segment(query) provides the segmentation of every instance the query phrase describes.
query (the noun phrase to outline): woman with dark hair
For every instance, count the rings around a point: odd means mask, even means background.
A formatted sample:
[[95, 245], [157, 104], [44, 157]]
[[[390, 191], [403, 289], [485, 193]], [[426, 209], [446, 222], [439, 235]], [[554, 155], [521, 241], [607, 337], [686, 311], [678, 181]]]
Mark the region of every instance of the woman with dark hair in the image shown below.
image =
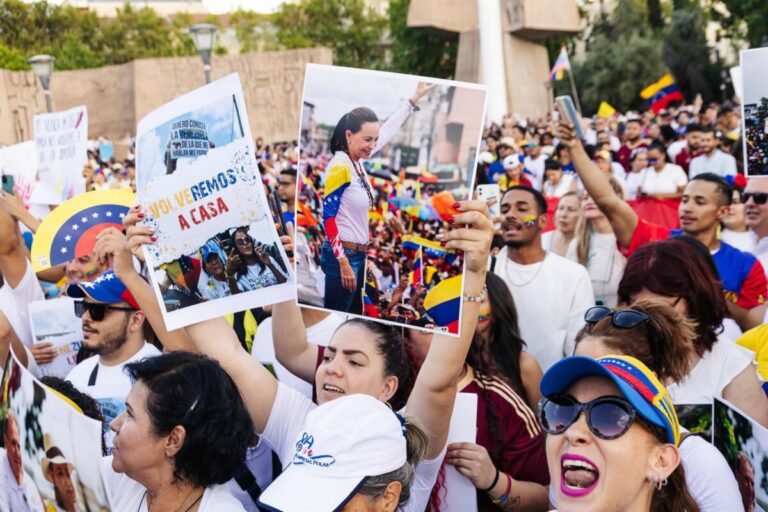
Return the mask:
[[[671, 306], [657, 299], [640, 299], [629, 308], [625, 307], [615, 310], [600, 306], [589, 309], [585, 316], [585, 327], [577, 334], [575, 355], [596, 358], [617, 354], [633, 357], [647, 366], [667, 388], [686, 378], [694, 352], [695, 324]], [[685, 471], [685, 479], [690, 493], [703, 512], [719, 512], [725, 510], [741, 512], [738, 486], [725, 459], [713, 445], [698, 436], [692, 436], [684, 431], [679, 445], [680, 455]]]
[[281, 271], [278, 264], [263, 247], [257, 245], [248, 232], [249, 227], [241, 227], [234, 230], [231, 235], [231, 239], [233, 248], [227, 260], [226, 273], [230, 288], [233, 294], [246, 291], [251, 291], [286, 282], [288, 277]]
[[242, 504], [230, 495], [224, 484], [234, 476], [234, 470], [244, 459], [253, 431], [252, 424], [237, 387], [217, 363], [204, 356], [178, 351], [127, 364], [125, 370], [134, 382], [126, 400], [126, 409], [109, 425], [115, 434], [112, 456], [106, 458], [102, 470], [107, 490], [115, 510], [144, 512], [159, 510], [177, 510], [194, 512], [243, 511]]
[[685, 240], [673, 239], [647, 244], [636, 250], [628, 259], [624, 275], [618, 287], [619, 304], [630, 304], [641, 298], [657, 298], [666, 302], [695, 322], [695, 349], [689, 369], [684, 378], [669, 386], [669, 391], [675, 403], [682, 404], [712, 403], [713, 397], [726, 398], [762, 425], [768, 426], [768, 398], [763, 392], [752, 364], [753, 355], [726, 338], [719, 336], [726, 313], [726, 305], [721, 283], [707, 251], [698, 250], [688, 236]]
[[542, 401], [539, 408], [539, 422], [547, 434], [546, 451], [558, 512], [617, 510], [639, 512], [699, 512], [700, 508], [688, 490], [679, 450], [680, 436], [679, 422], [667, 391], [651, 371], [639, 360], [626, 356], [607, 356], [597, 360], [580, 356], [572, 356], [559, 361], [546, 372], [541, 382]]
[[330, 150], [334, 155], [328, 164], [324, 187], [323, 212], [323, 223], [327, 238], [322, 247], [320, 264], [325, 276], [324, 307], [338, 311], [362, 314], [362, 303], [361, 292], [364, 281], [365, 260], [369, 236], [368, 225], [368, 212], [374, 201], [373, 193], [363, 163], [391, 140], [411, 113], [419, 110], [417, 101], [437, 86], [420, 82], [412, 96], [395, 111], [384, 124], [380, 126], [379, 117], [368, 107], [358, 107], [345, 114], [336, 125], [330, 140]]

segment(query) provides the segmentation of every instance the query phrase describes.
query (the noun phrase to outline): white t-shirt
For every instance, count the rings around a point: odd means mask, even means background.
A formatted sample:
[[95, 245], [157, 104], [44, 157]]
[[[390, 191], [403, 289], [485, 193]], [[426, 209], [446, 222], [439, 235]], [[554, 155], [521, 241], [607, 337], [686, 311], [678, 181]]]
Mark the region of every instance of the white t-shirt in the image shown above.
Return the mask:
[[46, 299], [30, 263], [27, 261], [24, 275], [15, 288], [11, 288], [6, 281], [0, 289], [0, 309], [5, 315], [14, 331], [25, 346], [33, 345], [33, 341], [29, 318], [28, 306], [32, 302]]
[[701, 173], [710, 172], [718, 175], [722, 177], [735, 176], [737, 172], [736, 161], [734, 157], [718, 149], [714, 153], [711, 158], [705, 154], [699, 156], [692, 159], [689, 168], [689, 177], [692, 178]]
[[[270, 445], [280, 459], [283, 467], [287, 466], [293, 458], [296, 441], [304, 426], [307, 414], [318, 406], [305, 396], [285, 385], [278, 383], [278, 389], [267, 424], [261, 437]], [[429, 501], [431, 491], [436, 481], [445, 453], [444, 452], [434, 459], [420, 462], [415, 469], [415, 476], [411, 489], [411, 496], [407, 503], [400, 509], [404, 512], [420, 512], [424, 511]]]
[[[611, 307], [616, 307], [618, 300], [617, 292], [626, 264], [626, 259], [617, 248], [615, 235], [611, 233], [592, 233], [586, 267], [589, 274], [596, 303], [600, 302], [604, 305]], [[565, 257], [574, 262], [578, 263], [577, 246], [577, 240], [574, 239], [569, 245]]]
[[645, 170], [640, 171], [627, 173], [626, 178], [626, 188], [625, 186], [626, 192], [625, 199], [632, 200], [636, 199], [638, 195], [638, 191], [642, 185], [644, 176], [645, 176], [644, 172]]
[[[145, 495], [146, 489], [140, 484], [124, 474], [115, 472], [112, 468], [112, 456], [102, 458], [101, 471], [107, 493], [110, 497], [110, 502], [114, 511], [148, 512], [147, 501]], [[222, 511], [245, 512], [240, 502], [231, 495], [226, 485], [215, 485], [205, 489], [197, 512], [218, 512]]]
[[201, 271], [198, 287], [198, 291], [202, 297], [208, 300], [213, 300], [231, 295], [231, 290], [227, 281], [220, 281], [203, 271]]
[[[312, 385], [297, 377], [278, 362], [275, 353], [273, 340], [272, 317], [266, 319], [259, 325], [254, 338], [252, 349], [252, 357], [264, 365], [272, 365], [278, 380], [310, 398], [312, 397]], [[337, 313], [331, 313], [328, 317], [306, 329], [307, 341], [312, 344], [323, 346], [328, 345], [334, 332], [339, 325], [345, 321], [345, 316]]]
[[661, 171], [657, 171], [653, 168], [649, 167], [643, 170], [641, 179], [640, 190], [647, 194], [670, 194], [678, 192], [678, 187], [683, 187], [687, 184], [688, 179], [683, 169], [678, 165], [666, 163]]
[[752, 231], [748, 230], [743, 232], [734, 231], [726, 228], [721, 231], [721, 241], [722, 241], [744, 252], [751, 252], [755, 245], [755, 237]]
[[670, 144], [667, 150], [668, 161], [674, 162], [676, 158], [684, 148], [685, 150], [688, 146], [687, 138], [682, 138]]
[[734, 475], [723, 456], [716, 447], [698, 436], [692, 435], [685, 438], [681, 443], [679, 447], [681, 459], [685, 470], [685, 478], [687, 486], [691, 495], [701, 508], [701, 512], [743, 512], [743, 506], [738, 486]]
[[[153, 345], [145, 342], [144, 346], [134, 355], [120, 365], [108, 366], [100, 364], [98, 355], [86, 359], [73, 368], [67, 376], [66, 380], [70, 382], [80, 391], [86, 393], [96, 400], [105, 419], [104, 423], [107, 448], [111, 450], [114, 434], [108, 429], [109, 425], [125, 408], [125, 399], [132, 386], [131, 378], [123, 371], [124, 365], [149, 357], [159, 355], [160, 351]], [[96, 372], [94, 385], [88, 385], [94, 371]]]
[[[247, 266], [247, 273], [241, 276], [237, 281], [240, 291], [251, 291], [256, 290], [274, 285], [278, 283], [277, 277], [274, 274], [266, 265], [253, 264]], [[269, 256], [271, 262], [277, 272], [281, 272], [281, 268], [273, 258]]]
[[561, 197], [571, 190], [572, 184], [575, 178], [572, 174], [564, 174], [556, 186], [553, 186], [552, 183], [548, 181], [544, 183], [542, 193], [547, 197]]
[[546, 155], [542, 153], [538, 158], [525, 157], [524, 162], [524, 166], [530, 173], [533, 177], [532, 184], [535, 189], [540, 191], [544, 180]]
[[[245, 462], [260, 489], [264, 490], [273, 480], [277, 475], [273, 475], [272, 460], [272, 450], [266, 443], [259, 439], [257, 445], [249, 447], [246, 454]], [[244, 490], [240, 486], [234, 478], [225, 484], [231, 495], [239, 501], [246, 512], [260, 512], [250, 495]]]
[[0, 512], [44, 512], [44, 508], [38, 491], [32, 478], [26, 471], [22, 470], [22, 479], [19, 485], [17, 484], [8, 459], [6, 450], [0, 447]]
[[545, 259], [541, 262], [529, 265], [519, 265], [507, 257], [508, 248], [504, 247], [498, 254], [495, 265], [494, 272], [506, 282], [513, 297], [518, 316], [521, 337], [527, 344], [527, 349], [537, 360], [545, 371], [562, 357], [573, 354], [575, 336], [584, 323], [583, 317], [586, 309], [594, 305], [595, 301], [589, 274], [584, 267], [558, 255], [547, 253]]
[[722, 398], [723, 389], [741, 372], [752, 364], [754, 354], [725, 337], [720, 336], [711, 351], [707, 352], [699, 361], [687, 377], [680, 382], [666, 386], [674, 404], [711, 404], [714, 397]]

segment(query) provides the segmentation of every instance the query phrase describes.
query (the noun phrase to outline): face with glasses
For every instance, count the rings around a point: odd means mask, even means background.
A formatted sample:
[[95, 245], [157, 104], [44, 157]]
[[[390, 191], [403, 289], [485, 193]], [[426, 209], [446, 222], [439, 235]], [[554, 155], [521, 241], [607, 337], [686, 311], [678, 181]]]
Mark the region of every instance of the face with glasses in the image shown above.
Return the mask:
[[670, 475], [676, 465], [677, 449], [660, 441], [657, 437], [644, 427], [632, 405], [624, 399], [618, 387], [609, 378], [590, 376], [577, 381], [562, 395], [544, 398], [540, 407], [539, 418], [543, 428], [547, 432], [546, 447], [549, 470], [557, 497], [557, 507], [560, 512], [610, 510], [641, 510], [644, 502], [650, 503], [653, 488], [648, 483], [648, 475]]
[[[136, 311], [125, 302], [110, 304], [84, 301], [75, 301], [75, 313], [82, 321], [84, 344], [87, 348], [94, 350], [98, 355], [108, 355], [113, 353], [123, 346], [127, 338], [130, 326], [137, 323], [131, 321]], [[138, 329], [142, 324], [138, 322]]]
[[245, 233], [239, 230], [234, 236], [234, 243], [237, 249], [238, 253], [244, 256], [248, 256], [253, 255], [254, 251], [254, 247], [253, 240]]
[[764, 232], [768, 226], [768, 184], [765, 179], [749, 179], [742, 197], [742, 202], [744, 206], [744, 214], [747, 226], [753, 230], [758, 231], [760, 236], [764, 236]]

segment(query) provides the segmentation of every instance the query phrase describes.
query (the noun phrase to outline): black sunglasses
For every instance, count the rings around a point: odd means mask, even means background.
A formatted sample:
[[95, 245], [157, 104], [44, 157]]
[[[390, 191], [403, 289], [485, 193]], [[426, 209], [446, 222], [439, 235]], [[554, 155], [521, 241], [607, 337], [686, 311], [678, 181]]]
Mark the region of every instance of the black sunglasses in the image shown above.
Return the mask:
[[607, 317], [612, 315], [612, 324], [616, 327], [626, 329], [631, 329], [642, 323], [649, 321], [649, 316], [642, 312], [630, 309], [617, 311], [605, 306], [595, 306], [588, 309], [585, 314], [584, 319], [586, 323], [594, 324]]
[[756, 205], [765, 205], [768, 201], [768, 193], [764, 192], [744, 192], [742, 195], [742, 201], [745, 205], [751, 197]]
[[87, 310], [92, 321], [102, 321], [104, 318], [107, 310], [130, 311], [136, 311], [134, 308], [128, 307], [113, 306], [102, 303], [95, 303], [79, 300], [74, 302], [75, 315], [81, 319]]
[[252, 244], [254, 243], [250, 240], [245, 238], [241, 239], [236, 239], [235, 242], [236, 245], [245, 245]]
[[557, 435], [564, 433], [571, 425], [577, 421], [582, 411], [585, 413], [588, 428], [596, 437], [607, 440], [619, 438], [628, 431], [636, 417], [636, 411], [628, 401], [622, 398], [610, 396], [597, 398], [585, 403], [581, 403], [569, 395], [556, 395], [551, 397], [546, 397], [541, 400], [538, 411], [539, 421], [543, 430], [548, 434]]

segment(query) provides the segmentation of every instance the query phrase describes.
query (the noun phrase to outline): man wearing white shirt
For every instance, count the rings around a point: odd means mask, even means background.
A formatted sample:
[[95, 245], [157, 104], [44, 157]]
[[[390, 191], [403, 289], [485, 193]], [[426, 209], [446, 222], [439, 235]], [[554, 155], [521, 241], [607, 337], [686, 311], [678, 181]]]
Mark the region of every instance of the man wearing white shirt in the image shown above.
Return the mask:
[[752, 235], [752, 245], [749, 251], [762, 263], [764, 269], [768, 268], [768, 178], [757, 177], [749, 179], [742, 197], [742, 202], [744, 205], [744, 215], [748, 226]]
[[492, 271], [505, 280], [513, 297], [518, 316], [521, 337], [526, 341], [528, 350], [540, 363], [544, 371], [564, 356], [572, 355], [576, 333], [584, 324], [583, 316], [586, 309], [595, 304], [591, 281], [587, 271], [583, 266], [552, 253], [546, 253], [542, 247], [541, 232], [547, 225], [547, 205], [543, 194], [529, 187], [514, 186], [502, 195], [500, 210], [503, 217], [502, 226], [503, 236], [506, 246], [492, 262]]
[[32, 478], [23, 470], [22, 457], [21, 437], [17, 420], [13, 411], [8, 409], [3, 436], [3, 444], [4, 448], [0, 448], [0, 512], [43, 512], [44, 508], [40, 496]]
[[692, 178], [699, 174], [706, 173], [713, 173], [725, 178], [728, 176], [735, 176], [737, 172], [736, 165], [736, 161], [734, 157], [718, 149], [718, 143], [714, 129], [710, 127], [705, 127], [701, 133], [701, 148], [704, 153], [692, 159], [690, 164], [689, 177]]
[[540, 144], [534, 140], [529, 140], [524, 145], [524, 150], [526, 155], [524, 161], [524, 167], [533, 177], [533, 185], [537, 190], [541, 190], [543, 184], [545, 171], [545, 163], [547, 159], [547, 155], [543, 154]]

